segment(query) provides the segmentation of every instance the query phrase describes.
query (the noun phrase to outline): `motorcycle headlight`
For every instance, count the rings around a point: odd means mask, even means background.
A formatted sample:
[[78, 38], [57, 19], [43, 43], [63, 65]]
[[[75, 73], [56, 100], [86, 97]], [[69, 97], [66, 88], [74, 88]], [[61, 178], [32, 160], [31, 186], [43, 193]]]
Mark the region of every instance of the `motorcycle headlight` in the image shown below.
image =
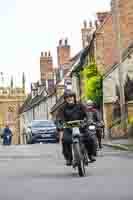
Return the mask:
[[89, 130], [95, 130], [97, 128], [93, 125], [90, 125], [89, 128]]
[[27, 130], [28, 133], [31, 133], [31, 128], [28, 127]]

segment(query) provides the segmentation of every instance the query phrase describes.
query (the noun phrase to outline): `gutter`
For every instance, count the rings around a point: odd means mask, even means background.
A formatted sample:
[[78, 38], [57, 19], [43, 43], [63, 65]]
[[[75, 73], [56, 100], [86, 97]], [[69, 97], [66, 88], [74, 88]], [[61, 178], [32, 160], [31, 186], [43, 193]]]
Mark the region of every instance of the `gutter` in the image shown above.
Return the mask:
[[126, 145], [118, 144], [114, 144], [110, 142], [103, 144], [105, 146], [117, 149], [117, 150], [121, 150], [128, 151], [129, 150], [128, 147], [124, 146]]

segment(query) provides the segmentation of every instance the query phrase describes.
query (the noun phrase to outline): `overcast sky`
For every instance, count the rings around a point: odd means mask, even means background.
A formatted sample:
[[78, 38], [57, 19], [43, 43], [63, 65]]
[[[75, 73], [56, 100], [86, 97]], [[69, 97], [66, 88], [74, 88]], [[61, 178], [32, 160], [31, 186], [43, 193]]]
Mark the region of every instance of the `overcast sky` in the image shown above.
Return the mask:
[[55, 65], [56, 65], [56, 49], [58, 42], [60, 38], [68, 37], [69, 43], [72, 49], [72, 55], [79, 51], [81, 47], [81, 35], [80, 30], [84, 19], [88, 20], [88, 21], [95, 18], [95, 13], [98, 11], [105, 11], [110, 9], [110, 0], [47, 0], [0, 0], [0, 71], [11, 74], [17, 74], [17, 84], [20, 80], [20, 75], [23, 70], [26, 74], [27, 82], [27, 87], [31, 81], [37, 81], [39, 78], [39, 64], [40, 52], [50, 50], [53, 56]]

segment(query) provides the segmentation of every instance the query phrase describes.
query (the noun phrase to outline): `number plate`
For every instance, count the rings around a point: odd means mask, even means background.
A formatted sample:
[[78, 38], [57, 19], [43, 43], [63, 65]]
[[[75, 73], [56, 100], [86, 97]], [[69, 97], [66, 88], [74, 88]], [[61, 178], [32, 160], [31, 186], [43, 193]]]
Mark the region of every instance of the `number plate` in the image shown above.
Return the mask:
[[89, 130], [95, 130], [97, 128], [93, 125], [90, 125], [89, 128]]
[[43, 138], [46, 138], [52, 136], [49, 134], [45, 134], [47, 135], [42, 135]]
[[73, 129], [73, 135], [80, 135], [80, 133], [79, 128], [75, 127]]

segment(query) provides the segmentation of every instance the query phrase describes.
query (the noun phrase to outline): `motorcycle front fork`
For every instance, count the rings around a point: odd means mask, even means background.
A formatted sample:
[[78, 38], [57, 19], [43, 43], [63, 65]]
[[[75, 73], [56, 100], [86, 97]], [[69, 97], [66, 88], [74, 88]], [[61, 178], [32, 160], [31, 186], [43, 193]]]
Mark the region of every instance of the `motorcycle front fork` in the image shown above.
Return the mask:
[[[88, 163], [88, 155], [85, 145], [86, 144], [80, 143], [80, 147], [81, 159], [84, 161], [85, 165], [88, 165], [89, 161]], [[75, 158], [75, 154], [73, 150], [73, 159], [74, 157], [73, 164], [74, 169], [78, 164]], [[73, 145], [74, 145], [74, 144], [73, 143]]]

